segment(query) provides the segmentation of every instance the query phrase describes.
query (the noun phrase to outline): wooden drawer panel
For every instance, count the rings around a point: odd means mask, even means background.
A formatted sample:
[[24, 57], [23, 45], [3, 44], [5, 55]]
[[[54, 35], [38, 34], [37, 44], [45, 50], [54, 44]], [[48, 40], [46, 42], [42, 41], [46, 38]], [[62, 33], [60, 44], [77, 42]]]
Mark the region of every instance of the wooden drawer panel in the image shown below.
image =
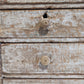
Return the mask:
[[2, 18], [1, 17], [2, 24], [0, 26], [0, 37], [10, 37], [14, 38], [19, 37], [84, 37], [84, 10], [82, 9], [76, 9], [64, 10], [60, 9], [62, 10], [23, 10], [15, 11], [17, 10], [9, 11], [11, 10], [7, 11], [0, 11], [0, 15]]
[[84, 2], [84, 0], [2, 0], [8, 3], [54, 3], [67, 2]]
[[50, 76], [58, 74], [69, 74], [67, 75], [71, 74], [73, 75], [76, 74], [74, 75], [82, 74], [83, 76], [84, 72], [84, 49], [83, 51], [84, 47], [84, 43], [58, 43], [52, 44], [48, 43], [44, 44], [38, 43], [40, 44], [2, 44], [1, 47], [2, 64], [3, 74], [4, 74], [8, 75], [7, 74], [26, 75], [26, 76], [29, 75], [41, 75], [45, 77], [45, 75], [50, 75]]
[[4, 79], [3, 82], [3, 84], [83, 84], [84, 82], [84, 80], [82, 79]]

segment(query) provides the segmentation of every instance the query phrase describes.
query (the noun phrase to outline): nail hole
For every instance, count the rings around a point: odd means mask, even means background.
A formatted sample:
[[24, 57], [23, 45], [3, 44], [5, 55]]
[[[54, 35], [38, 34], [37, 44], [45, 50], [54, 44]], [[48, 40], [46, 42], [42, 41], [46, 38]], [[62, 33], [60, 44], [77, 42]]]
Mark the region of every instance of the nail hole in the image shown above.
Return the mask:
[[48, 16], [46, 12], [43, 16], [43, 18], [48, 18]]

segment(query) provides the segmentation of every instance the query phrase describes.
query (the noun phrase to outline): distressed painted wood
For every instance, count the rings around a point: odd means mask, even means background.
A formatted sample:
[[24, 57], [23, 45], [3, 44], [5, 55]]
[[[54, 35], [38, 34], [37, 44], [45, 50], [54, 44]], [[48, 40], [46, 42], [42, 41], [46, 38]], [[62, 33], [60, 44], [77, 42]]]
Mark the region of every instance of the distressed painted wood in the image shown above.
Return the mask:
[[84, 42], [84, 38], [3, 38], [5, 39], [1, 38], [0, 41], [0, 42], [5, 43], [3, 42], [7, 43], [6, 42], [12, 43], [10, 42], [16, 43], [14, 42], [21, 43], [19, 42], [24, 43], [30, 43], [31, 42], [40, 43], [43, 42], [41, 43], [45, 42], [49, 43], [62, 42], [71, 42], [69, 43], [75, 42], [73, 43], [77, 42], [81, 43], [79, 42]]
[[16, 79], [20, 78], [23, 79], [21, 78], [25, 79], [29, 78], [30, 79], [35, 79], [33, 78], [37, 79], [35, 78], [41, 79], [45, 78], [46, 80], [47, 78], [54, 79], [59, 79], [57, 78], [62, 79], [66, 78], [67, 80], [67, 78], [70, 79], [75, 79], [73, 78], [78, 79], [84, 79], [84, 75], [80, 74], [77, 75], [77, 74], [72, 75], [74, 74], [59, 74], [61, 75], [57, 74], [53, 74], [51, 75], [45, 74], [47, 75], [42, 74], [44, 75], [38, 74], [31, 74], [33, 75], [29, 74], [23, 74], [25, 75], [21, 74], [6, 74], [6, 73], [2, 75], [4, 78], [11, 78], [9, 79], [13, 78], [17, 78]]
[[1, 64], [2, 66], [1, 57], [1, 42], [0, 44], [0, 84], [2, 84], [2, 67]]
[[66, 83], [71, 84], [83, 84], [84, 82], [84, 80], [82, 79], [4, 79], [3, 82], [3, 84], [68, 84]]
[[[10, 37], [14, 38], [19, 37], [84, 37], [84, 10], [82, 9], [76, 9], [66, 10], [68, 9], [64, 10], [63, 9], [59, 10], [26, 10], [22, 11], [24, 10], [14, 11], [16, 10], [10, 11], [11, 10], [7, 11], [0, 11], [1, 15], [0, 15], [2, 18], [2, 23], [0, 29], [0, 37]], [[43, 16], [47, 11], [48, 18], [43, 18]]]
[[2, 18], [1, 20], [1, 15], [2, 13], [0, 11], [0, 32], [1, 30], [2, 20], [1, 22]]
[[0, 44], [0, 79], [1, 77], [2, 73], [1, 64], [2, 66], [1, 59], [1, 42]]
[[[31, 5], [33, 4], [29, 5], [31, 4], [26, 4], [22, 5], [22, 4], [17, 5], [15, 4], [16, 5], [12, 4], [14, 5], [8, 4], [6, 4], [0, 5], [0, 9], [24, 9], [22, 10], [26, 9], [30, 9], [28, 10], [32, 9], [30, 10], [35, 9], [39, 9], [37, 10], [42, 9], [51, 9], [64, 8], [75, 8], [73, 9], [78, 8], [84, 8], [84, 4], [82, 3], [80, 4], [37, 4]], [[74, 1], [75, 1], [76, 0], [74, 0]]]
[[54, 1], [54, 3], [67, 2], [84, 2], [84, 0], [2, 0], [8, 3], [51, 3], [49, 2], [53, 3]]
[[[81, 78], [84, 74], [84, 66], [83, 68], [84, 64], [84, 43], [55, 43], [51, 44], [49, 43], [43, 44], [39, 43], [35, 44], [36, 43], [33, 43], [29, 44], [2, 44], [1, 47], [2, 64], [3, 74], [4, 75], [21, 75], [20, 77], [23, 77], [21, 76], [26, 75], [26, 77], [29, 77], [31, 75], [40, 75], [41, 78], [43, 76], [45, 79], [46, 75], [50, 75], [48, 77], [50, 78], [55, 78], [55, 75], [58, 75], [60, 77], [59, 75], [68, 75], [66, 76], [71, 75], [82, 75]], [[42, 65], [41, 58], [44, 56], [48, 56], [50, 59], [50, 63], [47, 65]], [[53, 74], [53, 77], [52, 76]]]

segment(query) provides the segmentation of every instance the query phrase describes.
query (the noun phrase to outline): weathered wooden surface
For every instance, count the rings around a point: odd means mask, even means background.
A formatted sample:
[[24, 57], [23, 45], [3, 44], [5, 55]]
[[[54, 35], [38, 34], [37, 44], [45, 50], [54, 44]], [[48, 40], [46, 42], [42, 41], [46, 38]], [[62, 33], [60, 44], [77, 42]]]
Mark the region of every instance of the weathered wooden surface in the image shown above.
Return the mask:
[[84, 80], [82, 79], [4, 79], [3, 82], [3, 84], [84, 84]]
[[[2, 62], [3, 76], [4, 74], [7, 75], [13, 74], [18, 75], [26, 75], [28, 77], [30, 75], [40, 75], [40, 77], [43, 75], [45, 79], [45, 75], [49, 75], [49, 78], [53, 76], [54, 74], [53, 79], [55, 75], [57, 75], [64, 74], [62, 75], [66, 74], [69, 75], [69, 74], [73, 75], [77, 75], [79, 74], [83, 75], [84, 73], [84, 66], [83, 68], [84, 64], [84, 43], [60, 43], [56, 44], [58, 43], [50, 44], [51, 43], [44, 44], [38, 43], [40, 44], [36, 44], [32, 43], [34, 44], [2, 44], [1, 47], [2, 47], [1, 50]], [[44, 56], [48, 56], [50, 59], [50, 63], [46, 66], [41, 64], [41, 57]]]
[[1, 67], [1, 42], [0, 45], [0, 78], [1, 76], [1, 72], [2, 74]]
[[52, 9], [65, 8], [75, 8], [73, 9], [78, 8], [84, 8], [84, 4], [83, 3], [79, 4], [75, 4], [77, 3], [73, 4], [32, 4], [34, 5], [30, 4], [26, 4], [22, 5], [22, 4], [17, 5], [15, 4], [16, 5], [12, 4], [14, 5], [8, 4], [6, 4], [0, 5], [0, 9], [24, 9], [22, 10], [26, 9], [30, 9], [28, 10], [32, 9], [30, 10], [35, 9], [39, 9], [37, 10], [42, 9], [40, 10], [45, 9]]
[[[1, 20], [2, 24], [1, 22], [0, 33], [0, 37], [14, 37], [12, 38], [21, 37], [84, 37], [84, 10], [82, 9], [72, 9], [70, 10], [26, 10], [22, 11], [24, 10], [14, 11], [16, 10], [10, 11], [11, 10], [7, 11], [0, 11], [0, 16], [2, 17]], [[43, 18], [43, 16], [47, 11], [48, 18]]]
[[5, 42], [9, 43], [8, 42], [12, 43], [10, 42], [17, 43], [15, 42], [20, 43], [31, 43], [29, 42], [42, 43], [40, 42], [45, 43], [45, 42], [48, 43], [63, 42], [71, 42], [69, 43], [75, 42], [73, 43], [77, 42], [75, 43], [80, 42], [78, 43], [84, 42], [84, 38], [3, 38], [5, 39], [1, 38], [0, 37], [0, 42], [3, 42], [1, 43]]
[[51, 3], [49, 2], [53, 3], [54, 1], [54, 3], [67, 2], [84, 2], [84, 0], [2, 0], [8, 3]]
[[1, 26], [2, 24], [1, 19], [2, 21], [1, 16], [1, 11], [0, 14], [0, 33], [1, 31]]
[[9, 79], [13, 78], [17, 78], [16, 79], [20, 78], [23, 79], [21, 78], [25, 79], [29, 78], [30, 79], [35, 79], [33, 78], [38, 79], [36, 78], [40, 79], [41, 77], [41, 79], [45, 78], [46, 80], [48, 78], [53, 79], [57, 79], [55, 78], [59, 79], [57, 78], [62, 79], [66, 78], [71, 79], [75, 79], [73, 78], [78, 79], [84, 79], [84, 75], [78, 74], [79, 75], [73, 74], [75, 75], [71, 74], [70, 75], [68, 74], [59, 74], [61, 75], [57, 74], [51, 74], [53, 75], [44, 74], [46, 75], [42, 74], [44, 75], [38, 74], [31, 74], [33, 75], [29, 74], [23, 74], [25, 75], [21, 74], [3, 74], [2, 77], [5, 78], [11, 78]]
[[2, 68], [1, 64], [2, 66], [1, 61], [1, 42], [0, 44], [0, 84], [2, 84], [2, 71], [1, 66]]

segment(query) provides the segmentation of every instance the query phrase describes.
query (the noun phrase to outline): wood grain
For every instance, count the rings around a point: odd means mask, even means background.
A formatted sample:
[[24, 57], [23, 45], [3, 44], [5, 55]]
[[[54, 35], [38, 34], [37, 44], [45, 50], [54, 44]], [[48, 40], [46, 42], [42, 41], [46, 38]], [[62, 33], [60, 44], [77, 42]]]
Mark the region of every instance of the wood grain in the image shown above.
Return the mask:
[[84, 80], [82, 79], [4, 79], [3, 82], [3, 84], [68, 84], [66, 83], [71, 84], [83, 84], [84, 82]]
[[[11, 11], [12, 10], [6, 11], [0, 11], [0, 16], [2, 17], [1, 20], [2, 22], [0, 28], [0, 37], [10, 37], [14, 38], [19, 37], [84, 37], [84, 10], [82, 9], [74, 9], [66, 10], [60, 9], [62, 10], [26, 10], [22, 11], [24, 10], [18, 10], [20, 11], [15, 10]], [[43, 16], [47, 11], [47, 17], [49, 18], [43, 18]]]
[[84, 0], [4, 0], [5, 2], [10, 3], [51, 3], [49, 2], [53, 3], [54, 1], [54, 3], [67, 2], [84, 2]]
[[1, 64], [2, 66], [1, 59], [1, 42], [0, 44], [0, 84], [2, 84], [2, 67]]
[[35, 79], [33, 78], [38, 79], [45, 79], [43, 78], [48, 79], [65, 79], [63, 78], [68, 79], [84, 79], [84, 75], [80, 74], [77, 75], [77, 74], [72, 75], [74, 74], [53, 74], [51, 75], [45, 74], [46, 75], [42, 74], [44, 75], [40, 74], [31, 74], [33, 75], [29, 74], [23, 74], [25, 75], [21, 74], [6, 74], [6, 73], [2, 75], [4, 79], [5, 78], [11, 78], [9, 79], [13, 78], [18, 79], [18, 78], [23, 79], [21, 78], [26, 79]]
[[30, 4], [22, 4], [24, 5], [21, 4], [17, 5], [19, 4], [15, 5], [17, 4], [10, 5], [12, 4], [6, 4], [0, 5], [0, 9], [8, 9], [6, 10], [11, 9], [22, 9], [20, 10], [24, 9], [22, 10], [26, 9], [29, 10], [27, 9], [31, 10], [29, 9], [34, 10], [38, 10], [36, 9], [40, 10], [38, 9], [43, 10], [41, 9], [45, 10], [44, 9], [46, 10], [51, 9], [60, 9], [64, 8], [69, 9], [74, 8], [74, 9], [78, 8], [81, 9], [79, 8], [83, 9], [84, 7], [84, 3], [78, 4], [74, 3], [76, 4], [71, 4], [73, 3], [69, 4], [32, 4], [34, 5]]
[[[45, 75], [49, 75], [49, 77], [52, 77], [52, 75], [61, 74], [65, 74], [70, 75], [68, 74], [74, 75], [75, 73], [75, 75], [79, 74], [83, 75], [84, 73], [84, 52], [83, 47], [84, 49], [84, 43], [56, 43], [52, 44], [48, 43], [44, 44], [38, 43], [40, 44], [36, 44], [32, 43], [34, 44], [2, 44], [1, 46], [2, 52], [1, 50], [2, 62], [3, 76], [4, 74], [7, 75], [11, 74], [20, 75], [26, 75], [28, 78], [28, 75], [40, 75], [45, 77]], [[43, 56], [48, 56], [50, 59], [50, 64], [46, 66], [42, 65], [41, 62], [41, 57]]]
[[0, 79], [2, 74], [1, 65], [2, 65], [1, 62], [1, 42], [0, 45]]
[[79, 43], [83, 42], [82, 43], [84, 42], [84, 38], [0, 38], [0, 42], [5, 43], [3, 42], [7, 43], [5, 42], [9, 43], [13, 42], [11, 43], [31, 43], [29, 42], [36, 43], [53, 43], [60, 42], [64, 42], [77, 43], [78, 42]]

